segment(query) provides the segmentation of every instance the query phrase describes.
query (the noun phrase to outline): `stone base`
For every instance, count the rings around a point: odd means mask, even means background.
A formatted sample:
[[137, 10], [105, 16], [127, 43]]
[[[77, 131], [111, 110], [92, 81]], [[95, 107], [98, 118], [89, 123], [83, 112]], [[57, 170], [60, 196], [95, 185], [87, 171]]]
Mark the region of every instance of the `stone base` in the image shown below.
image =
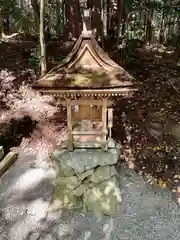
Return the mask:
[[117, 213], [118, 213], [121, 201], [122, 201], [119, 187], [118, 186], [118, 182], [116, 177], [115, 176], [111, 178], [94, 186], [95, 187], [90, 188], [85, 192], [83, 196], [83, 200], [84, 206], [86, 210], [91, 210], [97, 215], [105, 214], [106, 215], [113, 215]]
[[102, 214], [111, 215], [115, 214], [119, 211], [119, 207], [121, 202], [121, 196], [116, 175], [116, 170], [114, 166], [119, 158], [119, 149], [109, 149], [107, 153], [99, 149], [77, 149], [73, 152], [68, 152], [66, 149], [62, 150], [57, 150], [51, 155], [54, 162], [57, 174], [57, 178], [54, 183], [54, 191], [53, 202], [54, 208], [65, 209], [70, 209], [77, 208], [82, 205], [86, 211], [91, 210], [97, 215]]

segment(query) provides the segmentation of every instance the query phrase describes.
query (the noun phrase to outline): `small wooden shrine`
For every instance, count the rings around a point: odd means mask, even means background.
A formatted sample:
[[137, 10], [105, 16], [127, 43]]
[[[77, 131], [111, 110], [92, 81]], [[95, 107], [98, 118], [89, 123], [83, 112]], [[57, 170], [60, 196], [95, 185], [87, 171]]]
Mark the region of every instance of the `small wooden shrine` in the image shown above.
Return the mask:
[[90, 25], [88, 12], [86, 10], [84, 17], [84, 29], [71, 52], [61, 63], [61, 64], [51, 70], [34, 84], [33, 87], [42, 93], [55, 95], [66, 102], [67, 110], [68, 142], [68, 147], [69, 151], [73, 150], [76, 143], [93, 143], [87, 146], [100, 147], [106, 151], [108, 147], [108, 142], [111, 137], [111, 129], [113, 125], [113, 118], [112, 99], [115, 99], [119, 96], [127, 96], [135, 90], [135, 86], [132, 82], [133, 78], [121, 67], [109, 58], [109, 57], [98, 44], [93, 33], [89, 28]]

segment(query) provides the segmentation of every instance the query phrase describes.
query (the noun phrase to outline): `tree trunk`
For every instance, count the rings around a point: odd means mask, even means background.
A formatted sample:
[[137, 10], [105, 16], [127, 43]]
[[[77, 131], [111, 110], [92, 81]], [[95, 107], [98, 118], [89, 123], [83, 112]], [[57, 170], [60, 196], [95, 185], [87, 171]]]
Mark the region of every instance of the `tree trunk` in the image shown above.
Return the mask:
[[20, 7], [23, 12], [24, 6], [24, 0], [20, 0]]
[[146, 23], [146, 39], [145, 39], [147, 44], [150, 45], [152, 42], [152, 24], [153, 10], [151, 9], [149, 9], [146, 15], [147, 19], [146, 17], [147, 20]]
[[74, 38], [78, 38], [80, 35], [82, 31], [82, 19], [81, 15], [80, 6], [79, 0], [66, 0], [65, 3], [65, 8], [66, 24], [65, 35], [70, 39]]
[[107, 2], [107, 20], [106, 18], [107, 22], [107, 36], [109, 34], [110, 24], [110, 0], [105, 1]]
[[101, 39], [103, 49], [104, 47], [104, 39], [106, 28], [105, 13], [105, 4], [104, 0], [101, 0]]
[[38, 0], [31, 0], [31, 4], [33, 8], [34, 12], [34, 17], [36, 24], [36, 30], [38, 34], [40, 30], [40, 28], [39, 30], [40, 22], [40, 12], [39, 5], [37, 1]]
[[101, 13], [102, 8], [101, 4], [101, 0], [92, 0], [90, 1], [89, 2], [90, 8], [92, 11], [92, 20], [91, 25], [92, 23], [92, 29], [97, 36], [100, 37], [101, 37], [102, 33], [102, 22], [101, 15], [102, 11]]
[[126, 25], [126, 10], [125, 1], [123, 0], [119, 0], [118, 3], [118, 9], [117, 13], [118, 18], [117, 35], [117, 41], [116, 45], [118, 46], [117, 57], [117, 62], [122, 66], [124, 66], [124, 62], [126, 53], [126, 40], [124, 36]]
[[117, 47], [119, 44], [121, 30], [122, 14], [122, 11], [123, 7], [124, 3], [123, 5], [123, 0], [119, 0], [118, 3], [118, 11], [117, 12], [118, 18], [117, 33]]
[[4, 29], [4, 23], [2, 13], [2, 9], [0, 9], [0, 38], [3, 38], [5, 36]]
[[44, 0], [40, 0], [40, 32], [39, 37], [40, 35], [40, 41], [41, 55], [41, 59], [40, 63], [41, 69], [41, 75], [44, 75], [46, 71], [47, 67], [46, 66], [46, 52], [44, 38], [44, 18], [45, 8], [45, 4]]
[[59, 26], [61, 22], [61, 17], [60, 19], [61, 11], [61, 6], [62, 8], [60, 1], [61, 0], [56, 0], [56, 33], [58, 36], [59, 32]]
[[164, 44], [165, 38], [164, 34], [165, 32], [165, 11], [163, 7], [163, 9], [162, 16], [160, 30], [160, 35], [159, 40], [160, 44]]
[[125, 3], [125, 1], [123, 5], [122, 8], [123, 6], [122, 20], [123, 20], [122, 23], [121, 35], [124, 36], [126, 30], [127, 18], [127, 8]]
[[91, 8], [92, 4], [91, 5], [91, 0], [87, 0], [87, 8]]
[[177, 63], [180, 57], [180, 16], [178, 19], [178, 26], [177, 33], [178, 31], [177, 36], [177, 38], [175, 50], [174, 56], [175, 58], [175, 60]]

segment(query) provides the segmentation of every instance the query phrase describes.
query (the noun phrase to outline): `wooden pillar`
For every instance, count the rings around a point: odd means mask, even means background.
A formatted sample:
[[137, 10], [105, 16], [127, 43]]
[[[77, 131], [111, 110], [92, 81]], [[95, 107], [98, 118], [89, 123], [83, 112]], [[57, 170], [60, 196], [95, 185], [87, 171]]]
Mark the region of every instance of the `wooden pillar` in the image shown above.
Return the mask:
[[113, 108], [108, 108], [108, 124], [109, 134], [109, 138], [112, 138], [112, 134], [113, 120]]
[[71, 104], [71, 100], [69, 99], [65, 102], [67, 102], [67, 119], [68, 135], [68, 151], [73, 151], [73, 142], [72, 127], [72, 113]]
[[107, 141], [106, 137], [107, 133], [107, 100], [106, 98], [101, 101], [103, 101], [102, 104], [103, 104], [102, 107], [102, 150], [107, 151]]

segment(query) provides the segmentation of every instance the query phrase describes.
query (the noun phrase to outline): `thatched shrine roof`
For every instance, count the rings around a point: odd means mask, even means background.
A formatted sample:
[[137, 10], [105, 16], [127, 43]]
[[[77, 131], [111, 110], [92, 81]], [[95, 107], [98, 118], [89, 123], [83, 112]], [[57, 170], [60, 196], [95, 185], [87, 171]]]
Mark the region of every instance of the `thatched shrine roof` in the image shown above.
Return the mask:
[[126, 71], [112, 60], [110, 58], [103, 50], [98, 44], [93, 34], [82, 34], [79, 38], [70, 54], [61, 62], [61, 64], [51, 70], [34, 84], [33, 83], [33, 88], [37, 89], [41, 92], [56, 93], [63, 95], [70, 94], [77, 95], [92, 94], [124, 95], [122, 94], [128, 91], [133, 91], [133, 77]]

